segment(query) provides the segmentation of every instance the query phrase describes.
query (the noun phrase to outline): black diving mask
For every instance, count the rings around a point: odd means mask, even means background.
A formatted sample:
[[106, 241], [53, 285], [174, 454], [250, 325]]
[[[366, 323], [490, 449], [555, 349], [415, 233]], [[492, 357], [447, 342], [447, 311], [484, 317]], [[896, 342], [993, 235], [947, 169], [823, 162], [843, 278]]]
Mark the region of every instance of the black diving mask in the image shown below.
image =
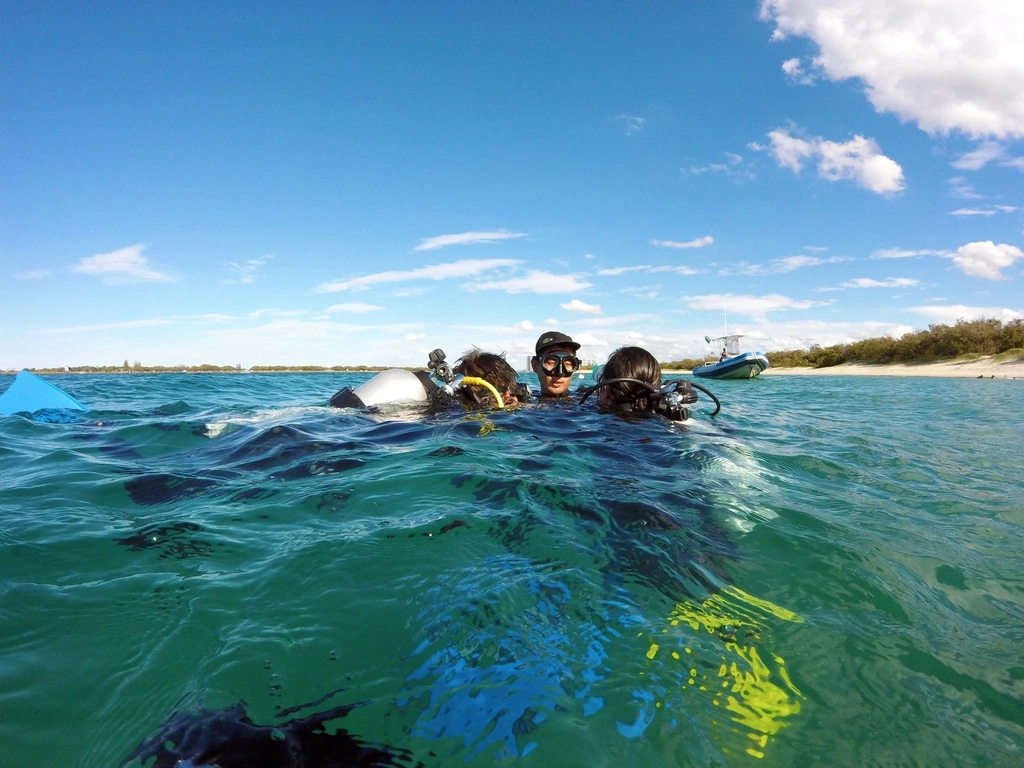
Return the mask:
[[579, 369], [580, 363], [579, 358], [570, 353], [549, 352], [539, 357], [540, 368], [548, 377], [570, 377]]

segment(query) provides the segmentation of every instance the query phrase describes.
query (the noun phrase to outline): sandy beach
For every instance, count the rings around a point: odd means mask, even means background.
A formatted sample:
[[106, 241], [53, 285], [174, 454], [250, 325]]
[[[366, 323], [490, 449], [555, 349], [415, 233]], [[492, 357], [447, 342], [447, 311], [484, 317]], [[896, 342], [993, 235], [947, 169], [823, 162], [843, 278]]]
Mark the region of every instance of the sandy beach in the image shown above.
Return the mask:
[[[989, 356], [983, 356], [975, 359], [913, 364], [858, 364], [850, 363], [819, 369], [806, 367], [770, 368], [760, 375], [764, 376], [808, 375], [813, 376], [918, 376], [922, 377], [1018, 379], [1024, 381], [1024, 357], [1002, 360]], [[692, 374], [689, 370], [666, 370], [662, 375], [681, 374]]]
[[891, 364], [879, 365], [846, 363], [841, 365], [819, 369], [809, 368], [770, 368], [762, 373], [763, 376], [808, 375], [869, 376], [900, 376], [1017, 379], [1024, 380], [1024, 359], [1019, 358], [1007, 361], [999, 361], [989, 357], [983, 357], [971, 360], [917, 364]]

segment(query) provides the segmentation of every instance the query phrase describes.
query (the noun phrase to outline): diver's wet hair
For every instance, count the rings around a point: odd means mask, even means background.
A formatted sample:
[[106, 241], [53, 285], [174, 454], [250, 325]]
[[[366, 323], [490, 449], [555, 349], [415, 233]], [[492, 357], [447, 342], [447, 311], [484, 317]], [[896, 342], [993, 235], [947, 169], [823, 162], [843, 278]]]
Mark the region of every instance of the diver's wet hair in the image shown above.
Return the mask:
[[[453, 373], [483, 379], [491, 384], [500, 394], [515, 393], [517, 389], [517, 372], [505, 359], [504, 355], [487, 352], [474, 348], [463, 355], [456, 363], [453, 369]], [[496, 406], [493, 396], [483, 387], [475, 385], [466, 385], [459, 390], [460, 399], [471, 408], [488, 408]]]
[[[602, 388], [603, 395], [601, 399], [602, 406], [611, 410], [639, 412], [653, 410], [654, 402], [651, 394], [657, 392], [661, 382], [661, 368], [656, 358], [643, 348], [632, 346], [624, 346], [614, 351], [599, 375], [598, 382], [608, 384]], [[615, 379], [623, 379], [623, 381], [611, 381]]]

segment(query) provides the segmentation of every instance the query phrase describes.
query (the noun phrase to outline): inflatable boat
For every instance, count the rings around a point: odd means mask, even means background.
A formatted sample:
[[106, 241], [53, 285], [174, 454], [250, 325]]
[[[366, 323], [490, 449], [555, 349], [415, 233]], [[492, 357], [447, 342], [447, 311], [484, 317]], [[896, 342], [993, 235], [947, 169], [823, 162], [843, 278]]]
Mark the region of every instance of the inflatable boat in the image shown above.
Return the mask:
[[768, 359], [762, 352], [739, 352], [738, 340], [743, 334], [732, 334], [712, 339], [705, 336], [707, 343], [722, 342], [722, 354], [718, 362], [709, 362], [694, 368], [692, 372], [694, 376], [705, 378], [720, 379], [748, 379], [756, 377], [770, 366]]

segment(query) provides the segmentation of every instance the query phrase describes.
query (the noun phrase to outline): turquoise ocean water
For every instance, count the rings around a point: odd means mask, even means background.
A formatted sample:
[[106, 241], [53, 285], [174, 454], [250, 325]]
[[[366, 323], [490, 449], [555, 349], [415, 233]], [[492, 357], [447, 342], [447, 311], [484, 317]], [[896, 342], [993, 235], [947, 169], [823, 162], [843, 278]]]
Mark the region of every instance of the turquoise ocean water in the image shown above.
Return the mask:
[[0, 762], [9, 767], [171, 765], [228, 731], [306, 750], [306, 765], [739, 766], [1015, 766], [1024, 763], [1024, 381], [785, 376], [708, 384], [724, 403], [720, 416], [699, 415], [682, 428], [654, 420], [631, 423], [584, 408], [531, 407], [512, 412], [426, 417], [410, 408], [374, 415], [323, 408], [332, 392], [366, 375], [171, 375], [46, 377], [93, 409], [79, 423], [50, 425], [19, 416], [0, 419]]

